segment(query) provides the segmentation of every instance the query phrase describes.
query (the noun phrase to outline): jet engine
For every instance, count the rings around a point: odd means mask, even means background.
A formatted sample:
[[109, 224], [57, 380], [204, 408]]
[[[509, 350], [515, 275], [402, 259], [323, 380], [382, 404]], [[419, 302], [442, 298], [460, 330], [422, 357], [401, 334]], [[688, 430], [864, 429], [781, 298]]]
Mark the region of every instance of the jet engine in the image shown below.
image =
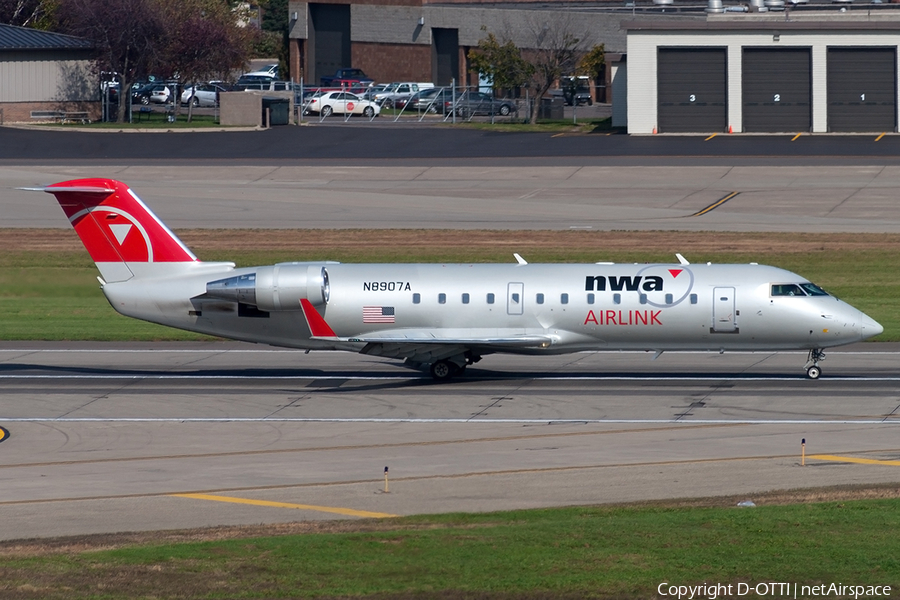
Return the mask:
[[300, 299], [307, 299], [315, 306], [321, 306], [328, 302], [330, 292], [327, 269], [320, 263], [281, 263], [271, 266], [259, 267], [252, 272], [206, 283], [206, 297], [256, 306], [261, 311], [301, 310]]

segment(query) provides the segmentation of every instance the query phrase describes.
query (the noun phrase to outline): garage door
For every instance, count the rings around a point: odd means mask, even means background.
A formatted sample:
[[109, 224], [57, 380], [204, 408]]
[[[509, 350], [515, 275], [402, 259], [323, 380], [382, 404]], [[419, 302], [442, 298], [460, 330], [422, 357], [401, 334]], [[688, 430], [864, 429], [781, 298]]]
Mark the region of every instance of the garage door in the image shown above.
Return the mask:
[[892, 48], [828, 48], [827, 55], [828, 130], [843, 132], [875, 132], [896, 131], [896, 50]]
[[727, 128], [726, 50], [717, 48], [689, 49], [659, 48], [658, 53], [658, 70], [657, 74], [658, 96], [657, 124], [659, 132], [724, 132]]
[[811, 53], [809, 48], [766, 49], [744, 48], [742, 63], [743, 130], [749, 132], [790, 132], [809, 131], [811, 127]]

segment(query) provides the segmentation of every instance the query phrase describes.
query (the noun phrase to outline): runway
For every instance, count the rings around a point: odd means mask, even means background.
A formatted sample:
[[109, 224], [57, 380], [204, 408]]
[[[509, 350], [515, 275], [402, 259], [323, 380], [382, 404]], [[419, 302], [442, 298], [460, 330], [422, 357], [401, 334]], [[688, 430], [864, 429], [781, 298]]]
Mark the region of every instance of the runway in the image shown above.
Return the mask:
[[[366, 356], [280, 350], [244, 344], [117, 344], [0, 342], [0, 540], [116, 532], [463, 511], [481, 511], [708, 496], [747, 495], [771, 490], [899, 481], [900, 344], [864, 344], [830, 352], [819, 381], [804, 379], [805, 353], [697, 354], [592, 353], [550, 357], [487, 357], [458, 380], [441, 385], [396, 363]], [[84, 177], [112, 177], [126, 182], [175, 230], [193, 228], [314, 228], [329, 236], [351, 228], [713, 231], [900, 233], [898, 137], [805, 136], [797, 140], [751, 136], [700, 138], [604, 136], [498, 135], [492, 132], [306, 127], [240, 134], [90, 134], [3, 129], [0, 151], [1, 228], [69, 228], [55, 200], [45, 195], [11, 189]]]
[[[829, 353], [820, 381], [803, 378], [804, 353], [667, 353], [654, 362], [648, 353], [590, 353], [550, 357], [488, 357], [450, 384], [436, 384], [423, 374], [390, 361], [346, 353], [305, 353], [236, 343], [158, 344], [5, 343], [0, 346], [0, 425], [10, 434], [0, 442], [0, 539], [318, 519], [374, 517], [452, 511], [482, 511], [671, 498], [759, 493], [767, 490], [896, 481], [898, 475], [900, 406], [897, 344], [862, 344]], [[807, 466], [800, 467], [802, 439], [806, 439]], [[386, 494], [384, 467], [390, 467]]]

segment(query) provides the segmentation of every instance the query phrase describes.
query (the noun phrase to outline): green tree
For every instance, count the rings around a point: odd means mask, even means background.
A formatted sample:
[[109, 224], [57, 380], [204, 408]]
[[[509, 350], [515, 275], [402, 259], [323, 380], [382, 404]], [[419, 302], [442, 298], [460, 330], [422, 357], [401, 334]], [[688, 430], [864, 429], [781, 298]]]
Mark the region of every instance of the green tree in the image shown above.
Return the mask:
[[[520, 88], [526, 84], [532, 76], [534, 67], [522, 57], [520, 49], [510, 40], [501, 43], [493, 33], [488, 33], [487, 37], [480, 40], [477, 47], [470, 49], [468, 56], [471, 71], [477, 73], [489, 82], [495, 91], [502, 90], [512, 91]], [[483, 32], [487, 29], [482, 27]]]

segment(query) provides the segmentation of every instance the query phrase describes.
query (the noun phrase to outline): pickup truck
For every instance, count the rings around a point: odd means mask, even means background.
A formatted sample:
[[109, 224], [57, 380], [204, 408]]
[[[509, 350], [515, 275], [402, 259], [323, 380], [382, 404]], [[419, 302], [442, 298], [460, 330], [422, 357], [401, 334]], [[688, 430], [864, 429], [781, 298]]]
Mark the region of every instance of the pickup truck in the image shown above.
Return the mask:
[[373, 79], [367, 76], [361, 69], [353, 68], [341, 68], [332, 76], [321, 77], [320, 81], [321, 87], [341, 87], [341, 84], [346, 85], [351, 82], [366, 85], [373, 83]]

